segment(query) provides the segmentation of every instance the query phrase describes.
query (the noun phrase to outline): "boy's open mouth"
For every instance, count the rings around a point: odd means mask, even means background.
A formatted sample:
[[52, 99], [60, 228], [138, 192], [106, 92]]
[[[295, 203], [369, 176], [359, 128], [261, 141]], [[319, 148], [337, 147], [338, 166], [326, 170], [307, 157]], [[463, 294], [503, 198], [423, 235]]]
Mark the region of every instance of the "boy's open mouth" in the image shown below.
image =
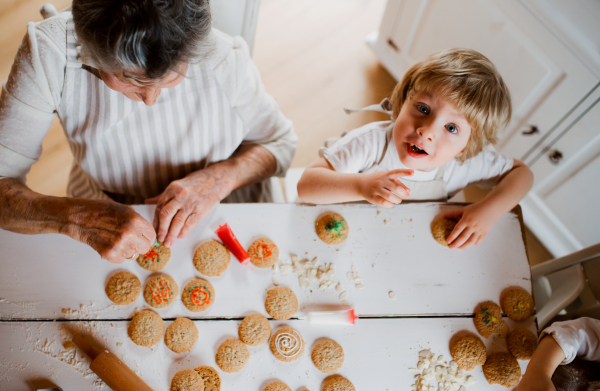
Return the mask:
[[409, 152], [420, 155], [428, 155], [426, 151], [414, 144], [410, 143], [408, 145]]

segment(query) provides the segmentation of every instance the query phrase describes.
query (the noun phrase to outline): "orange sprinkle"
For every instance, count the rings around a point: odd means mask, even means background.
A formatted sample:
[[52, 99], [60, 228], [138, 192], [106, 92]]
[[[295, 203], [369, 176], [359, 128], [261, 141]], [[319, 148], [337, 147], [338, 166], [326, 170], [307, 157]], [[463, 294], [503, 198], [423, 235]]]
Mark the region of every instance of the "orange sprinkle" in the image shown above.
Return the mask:
[[202, 285], [198, 285], [191, 289], [190, 294], [190, 300], [193, 305], [197, 307], [201, 307], [208, 304], [210, 301], [210, 292], [206, 287]]
[[173, 293], [170, 285], [167, 281], [159, 280], [157, 285], [157, 281], [152, 281], [153, 288], [151, 297], [157, 304], [161, 304], [168, 301], [173, 295]]
[[261, 257], [261, 255], [258, 250], [261, 249], [262, 251], [262, 257], [264, 258], [268, 258], [273, 255], [271, 249], [276, 247], [276, 245], [268, 245], [263, 242], [259, 242], [259, 243], [253, 250], [253, 255], [256, 257]]

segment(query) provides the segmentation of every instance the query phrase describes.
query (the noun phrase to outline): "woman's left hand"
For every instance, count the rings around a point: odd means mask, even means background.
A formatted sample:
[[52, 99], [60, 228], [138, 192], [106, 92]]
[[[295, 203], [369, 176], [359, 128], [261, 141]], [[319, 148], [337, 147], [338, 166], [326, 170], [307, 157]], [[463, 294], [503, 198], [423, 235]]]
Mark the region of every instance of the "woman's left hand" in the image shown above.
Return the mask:
[[219, 193], [219, 189], [223, 187], [221, 182], [222, 178], [215, 177], [209, 168], [194, 173], [186, 177], [172, 182], [167, 187], [160, 195], [146, 200], [145, 204], [157, 204], [153, 225], [157, 233], [157, 239], [164, 243], [166, 247], [170, 247], [176, 239], [184, 238], [224, 197]]
[[455, 249], [465, 249], [477, 244], [481, 243], [488, 233], [494, 223], [499, 217], [496, 212], [490, 208], [485, 203], [479, 202], [454, 211], [444, 213], [444, 217], [452, 219], [460, 219], [447, 239], [450, 248]]

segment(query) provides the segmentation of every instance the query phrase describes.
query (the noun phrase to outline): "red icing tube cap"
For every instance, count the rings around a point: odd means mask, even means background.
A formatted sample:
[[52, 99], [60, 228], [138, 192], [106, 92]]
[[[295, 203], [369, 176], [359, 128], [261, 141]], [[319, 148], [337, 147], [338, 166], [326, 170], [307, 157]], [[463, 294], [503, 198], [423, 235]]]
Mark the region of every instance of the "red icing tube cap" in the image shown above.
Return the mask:
[[355, 315], [354, 309], [353, 309], [349, 311], [350, 315], [350, 323], [354, 325], [356, 320], [357, 318], [358, 320], [359, 316]]

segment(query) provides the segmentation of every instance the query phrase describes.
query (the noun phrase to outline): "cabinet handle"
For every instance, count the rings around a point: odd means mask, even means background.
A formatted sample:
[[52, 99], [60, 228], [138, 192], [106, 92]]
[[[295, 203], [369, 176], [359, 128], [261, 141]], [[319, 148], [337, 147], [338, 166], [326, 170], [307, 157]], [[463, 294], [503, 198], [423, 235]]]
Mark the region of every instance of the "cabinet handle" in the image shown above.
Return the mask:
[[540, 133], [540, 132], [537, 126], [533, 125], [531, 125], [528, 130], [524, 130], [522, 131], [522, 135], [528, 136], [531, 135], [538, 133]]
[[551, 163], [557, 165], [562, 160], [563, 156], [563, 155], [560, 151], [556, 150], [551, 150], [548, 156]]

